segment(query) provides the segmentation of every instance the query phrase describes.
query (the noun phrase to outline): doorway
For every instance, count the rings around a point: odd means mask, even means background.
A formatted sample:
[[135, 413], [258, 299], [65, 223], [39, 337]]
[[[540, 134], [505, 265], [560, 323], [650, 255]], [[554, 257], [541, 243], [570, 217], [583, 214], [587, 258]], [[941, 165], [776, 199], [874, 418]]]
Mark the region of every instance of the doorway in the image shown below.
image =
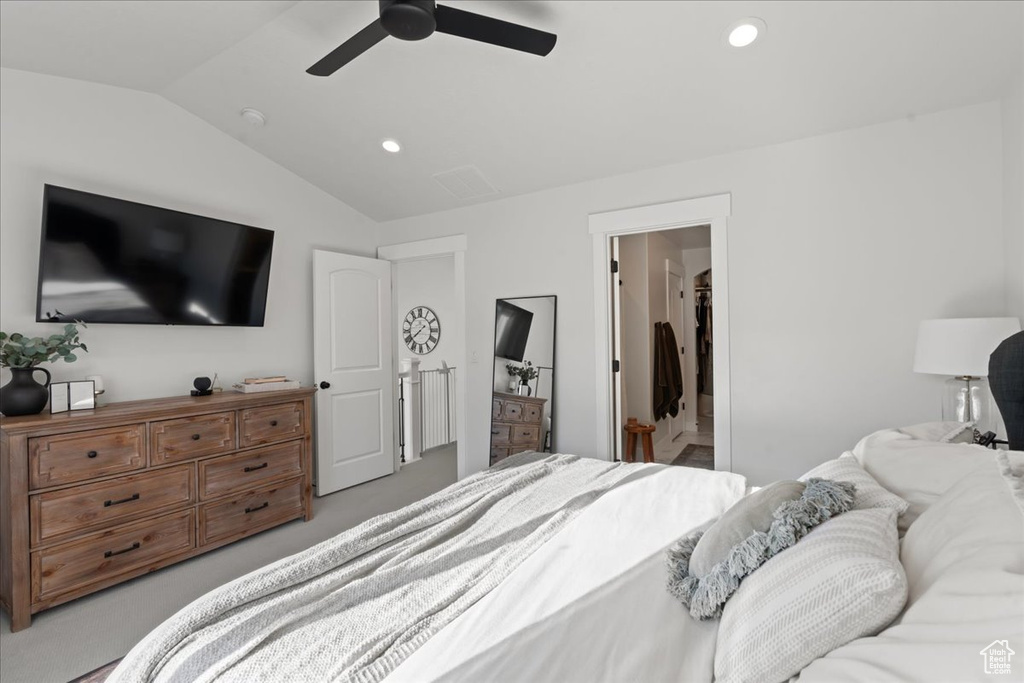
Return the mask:
[[[444, 264], [454, 281], [448, 303], [445, 331], [455, 343], [450, 348], [457, 367], [464, 367], [465, 273], [465, 235], [379, 247], [376, 259], [314, 249], [314, 370], [320, 390], [317, 395], [315, 492], [318, 497], [399, 471], [401, 463], [401, 418], [397, 399], [399, 354], [395, 330], [402, 331], [402, 323], [392, 318], [399, 302], [392, 297], [397, 264], [432, 259], [447, 259]], [[465, 414], [465, 373], [444, 372], [445, 381], [454, 384], [455, 411], [445, 410], [444, 416]], [[454, 419], [457, 478], [466, 477], [465, 421]], [[434, 346], [441, 328], [427, 321], [427, 339], [416, 348]], [[447, 424], [443, 425], [445, 444], [451, 447]]]
[[625, 425], [630, 419], [653, 426], [654, 460], [658, 463], [715, 469], [713, 422], [713, 408], [705, 405], [710, 397], [712, 372], [708, 288], [703, 285], [709, 278], [712, 257], [710, 224], [612, 237], [614, 251], [618, 256], [618, 280], [614, 283], [612, 314], [620, 320], [615, 342], [619, 364], [612, 400], [620, 405], [619, 457], [628, 458]]
[[[722, 194], [592, 214], [588, 217], [593, 249], [595, 345], [596, 423], [599, 436], [598, 449], [608, 460], [620, 460], [622, 455], [621, 425], [625, 422], [621, 393], [622, 381], [619, 336], [631, 330], [624, 326], [616, 307], [620, 305], [617, 295], [620, 238], [630, 235], [649, 234], [699, 226], [710, 226], [711, 268], [714, 275], [713, 347], [710, 351], [714, 380], [713, 406], [706, 421], [711, 423], [714, 443], [714, 468], [731, 472], [732, 464], [728, 262], [728, 220], [731, 213], [731, 195]], [[686, 274], [688, 279], [704, 269], [697, 269]], [[687, 312], [692, 309], [684, 307], [684, 320], [692, 318]]]
[[[449, 401], [453, 390], [454, 405], [432, 412], [439, 420], [431, 420], [433, 432], [427, 434], [426, 445], [440, 446], [437, 450], [455, 448], [458, 480], [468, 475], [467, 457], [466, 414], [465, 293], [465, 255], [467, 247], [466, 236], [461, 234], [379, 247], [377, 251], [378, 258], [390, 261], [400, 288], [406, 291], [402, 284], [403, 272], [407, 283], [411, 281], [412, 289], [426, 295], [427, 289], [415, 263], [429, 267], [432, 263], [440, 266], [451, 275], [453, 282], [440, 323], [440, 333], [431, 353], [419, 354], [420, 358], [430, 358], [433, 374], [427, 376], [420, 390], [422, 396], [423, 386], [435, 388], [440, 394], [436, 397], [427, 396], [436, 408]], [[397, 332], [402, 338], [396, 344], [395, 362], [398, 369], [400, 353], [413, 357], [418, 355], [397, 351], [400, 342], [407, 351], [413, 350], [404, 340], [404, 322], [411, 312], [410, 333], [418, 318], [417, 313], [413, 313], [413, 299], [395, 301], [396, 315], [402, 315], [402, 321], [396, 321]], [[401, 466], [401, 449], [400, 440], [404, 435], [395, 429], [396, 455], [395, 470]], [[394, 404], [397, 421], [399, 408], [397, 400]]]

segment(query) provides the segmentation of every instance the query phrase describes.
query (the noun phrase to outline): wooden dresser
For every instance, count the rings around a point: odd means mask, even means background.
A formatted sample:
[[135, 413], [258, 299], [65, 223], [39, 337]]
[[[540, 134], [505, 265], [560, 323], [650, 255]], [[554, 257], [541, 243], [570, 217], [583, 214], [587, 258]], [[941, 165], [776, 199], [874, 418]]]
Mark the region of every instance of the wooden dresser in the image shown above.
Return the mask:
[[11, 616], [12, 631], [27, 628], [34, 613], [155, 570], [297, 518], [311, 519], [311, 407], [314, 388], [252, 394], [232, 393], [115, 403], [92, 410], [0, 419], [0, 602]]
[[543, 446], [543, 425], [544, 405], [547, 399], [521, 396], [494, 391], [492, 401], [492, 416], [490, 461], [492, 465], [510, 455], [526, 451], [541, 451]]

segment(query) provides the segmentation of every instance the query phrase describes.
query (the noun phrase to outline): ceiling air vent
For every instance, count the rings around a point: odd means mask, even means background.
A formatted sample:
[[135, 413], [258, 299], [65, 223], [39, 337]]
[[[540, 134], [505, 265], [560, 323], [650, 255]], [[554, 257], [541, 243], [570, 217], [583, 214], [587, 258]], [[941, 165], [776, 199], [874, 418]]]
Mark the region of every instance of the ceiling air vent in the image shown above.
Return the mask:
[[477, 198], [497, 194], [498, 190], [487, 181], [479, 170], [473, 166], [465, 166], [432, 175], [432, 177], [455, 197], [462, 200]]

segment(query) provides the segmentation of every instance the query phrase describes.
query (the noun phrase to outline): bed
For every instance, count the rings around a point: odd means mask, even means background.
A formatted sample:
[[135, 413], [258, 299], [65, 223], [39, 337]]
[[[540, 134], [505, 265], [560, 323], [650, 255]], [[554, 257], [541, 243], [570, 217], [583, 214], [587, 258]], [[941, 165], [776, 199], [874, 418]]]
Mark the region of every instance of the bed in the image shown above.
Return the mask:
[[[710, 522], [750, 492], [743, 477], [736, 474], [659, 465], [612, 463], [564, 455], [524, 454], [456, 484], [414, 506], [368, 522], [332, 540], [223, 586], [187, 607], [142, 640], [120, 664], [108, 681], [342, 680], [397, 683], [432, 681], [714, 681], [720, 622], [695, 620], [666, 590], [665, 550], [678, 538]], [[981, 446], [933, 442], [889, 429], [867, 438], [849, 456], [895, 491], [914, 500], [915, 521], [905, 531], [901, 557], [909, 584], [909, 601], [892, 624], [798, 663], [791, 673], [800, 681], [986, 680], [979, 654], [990, 636], [1024, 646], [1024, 487], [1020, 484], [1024, 455], [998, 458]], [[921, 458], [931, 459], [933, 471], [920, 490], [912, 469]], [[754, 680], [720, 672], [718, 680]], [[964, 613], [979, 616], [965, 627]]]

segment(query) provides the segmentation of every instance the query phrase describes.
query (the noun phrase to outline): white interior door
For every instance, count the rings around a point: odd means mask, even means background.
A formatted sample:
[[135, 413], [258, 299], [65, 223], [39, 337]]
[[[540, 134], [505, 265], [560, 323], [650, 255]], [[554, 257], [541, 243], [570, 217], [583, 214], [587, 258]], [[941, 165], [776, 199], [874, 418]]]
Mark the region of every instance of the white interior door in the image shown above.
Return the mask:
[[393, 366], [391, 262], [332, 252], [314, 250], [314, 370], [319, 389], [316, 398], [317, 422], [317, 464], [316, 493], [320, 496], [395, 472], [394, 395], [397, 377]]
[[615, 435], [613, 439], [614, 449], [613, 460], [621, 460], [623, 447], [623, 418], [624, 386], [622, 381], [621, 362], [622, 337], [621, 328], [621, 283], [619, 270], [619, 237], [613, 236], [610, 241], [612, 263], [611, 288], [611, 356], [613, 360], [612, 375], [613, 397], [613, 415]]
[[684, 354], [685, 345], [684, 316], [684, 295], [685, 269], [682, 265], [666, 259], [666, 285], [667, 319], [671, 326], [677, 342], [676, 352], [680, 354], [679, 359], [684, 388], [677, 417], [668, 416], [669, 438], [674, 439], [685, 430], [686, 425], [684, 404], [689, 399], [686, 374], [686, 366]]

